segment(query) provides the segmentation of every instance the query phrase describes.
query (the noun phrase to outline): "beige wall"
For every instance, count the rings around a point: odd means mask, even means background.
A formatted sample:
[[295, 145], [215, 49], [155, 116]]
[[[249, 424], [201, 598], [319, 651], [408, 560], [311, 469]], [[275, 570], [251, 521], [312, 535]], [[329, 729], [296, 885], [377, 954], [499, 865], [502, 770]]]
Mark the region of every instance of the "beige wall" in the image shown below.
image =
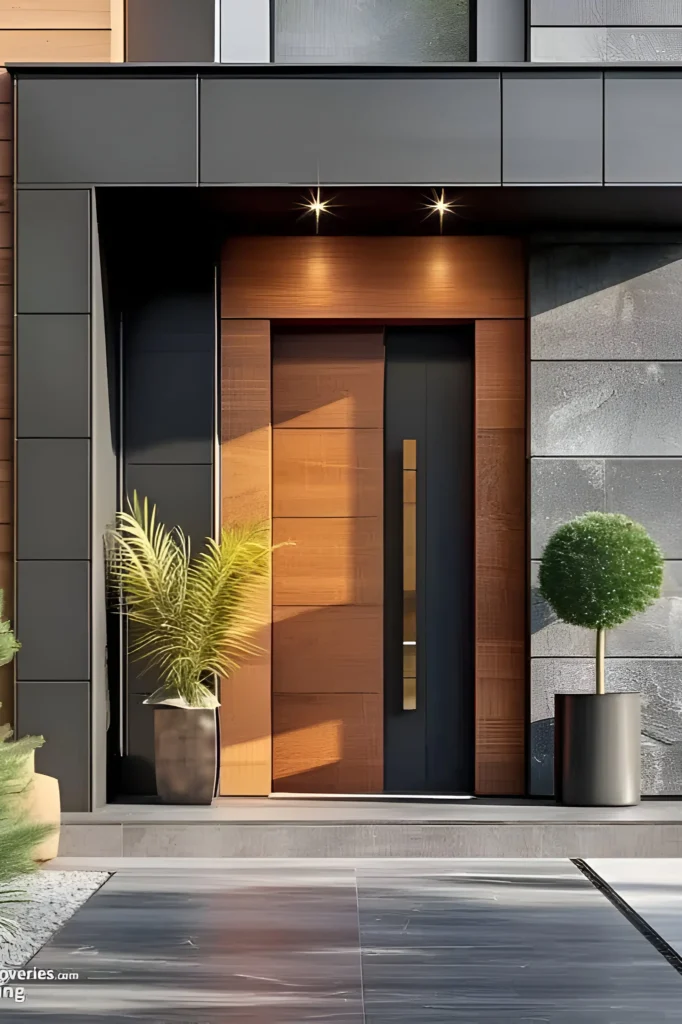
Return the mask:
[[[108, 62], [123, 60], [123, 0], [0, 0], [0, 65], [13, 62]], [[4, 590], [6, 614], [13, 614], [13, 552], [14, 532], [13, 519], [14, 497], [13, 474], [14, 425], [13, 278], [13, 220], [12, 139], [13, 131], [12, 88], [9, 74], [0, 68], [0, 586]], [[0, 722], [11, 721], [13, 716], [13, 665], [0, 669]]]

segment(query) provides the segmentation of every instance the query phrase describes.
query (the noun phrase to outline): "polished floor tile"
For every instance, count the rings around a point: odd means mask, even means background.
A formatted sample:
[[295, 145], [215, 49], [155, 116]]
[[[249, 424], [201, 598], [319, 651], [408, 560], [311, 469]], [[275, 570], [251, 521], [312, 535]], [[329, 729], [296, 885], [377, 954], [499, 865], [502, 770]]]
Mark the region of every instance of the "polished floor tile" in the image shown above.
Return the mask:
[[568, 860], [405, 861], [228, 863], [195, 869], [141, 862], [118, 871], [33, 960], [32, 966], [80, 972], [79, 982], [28, 985], [25, 1004], [0, 1003], [1, 1024], [39, 1020], [59, 1024], [305, 1024], [310, 1021], [355, 1024], [656, 1024], [681, 1021], [682, 977]]

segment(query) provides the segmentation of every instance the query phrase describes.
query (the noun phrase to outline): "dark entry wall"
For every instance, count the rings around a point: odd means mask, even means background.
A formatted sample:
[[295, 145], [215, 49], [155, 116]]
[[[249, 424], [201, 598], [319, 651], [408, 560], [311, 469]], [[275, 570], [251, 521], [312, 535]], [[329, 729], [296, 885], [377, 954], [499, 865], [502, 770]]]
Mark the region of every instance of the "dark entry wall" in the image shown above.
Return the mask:
[[[119, 354], [122, 391], [119, 486], [121, 508], [135, 492], [157, 506], [157, 518], [169, 527], [178, 526], [188, 535], [195, 551], [213, 531], [213, 480], [215, 421], [216, 312], [211, 238], [193, 204], [179, 203], [172, 215], [151, 204], [131, 204], [127, 195], [115, 195], [104, 201], [102, 216], [104, 242], [109, 256], [107, 269], [118, 310], [120, 334]], [[154, 794], [152, 710], [141, 702], [157, 687], [156, 675], [130, 659], [119, 689], [118, 708], [122, 717], [120, 774], [111, 787], [124, 794]]]

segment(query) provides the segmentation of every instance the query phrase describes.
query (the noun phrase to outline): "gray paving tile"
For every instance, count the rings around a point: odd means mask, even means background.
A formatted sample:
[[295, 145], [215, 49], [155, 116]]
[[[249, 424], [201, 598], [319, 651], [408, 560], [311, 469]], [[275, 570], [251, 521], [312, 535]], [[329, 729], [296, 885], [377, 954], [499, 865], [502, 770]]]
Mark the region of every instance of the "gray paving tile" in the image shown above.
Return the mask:
[[552, 875], [531, 862], [524, 873], [506, 871], [503, 865], [491, 865], [487, 877], [484, 871], [461, 876], [444, 871], [440, 878], [376, 879], [359, 873], [358, 883], [366, 1018], [368, 1024], [391, 1022], [526, 1022], [561, 1024], [635, 1024], [674, 1021], [682, 989], [682, 979], [628, 922], [577, 872], [566, 870]]
[[623, 858], [619, 859], [589, 859], [587, 863], [629, 906], [647, 922], [652, 929], [682, 957], [682, 859], [658, 858], [636, 860]]

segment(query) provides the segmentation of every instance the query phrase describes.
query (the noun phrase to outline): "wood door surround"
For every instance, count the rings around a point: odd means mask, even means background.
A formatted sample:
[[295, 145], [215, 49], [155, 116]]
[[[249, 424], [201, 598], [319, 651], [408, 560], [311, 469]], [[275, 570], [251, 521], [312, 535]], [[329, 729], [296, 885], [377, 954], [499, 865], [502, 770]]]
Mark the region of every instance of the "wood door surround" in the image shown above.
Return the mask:
[[[275, 551], [272, 592], [263, 598], [272, 610], [272, 627], [263, 630], [261, 655], [223, 684], [221, 795], [264, 795], [272, 791], [372, 792], [382, 790], [383, 684], [381, 562], [382, 549], [383, 360], [378, 349], [381, 328], [388, 323], [475, 322], [475, 688], [476, 792], [481, 795], [522, 795], [525, 791], [526, 623], [526, 397], [525, 261], [521, 241], [509, 238], [436, 236], [415, 238], [325, 237], [230, 238], [224, 245], [221, 272], [222, 361], [221, 500], [223, 522], [265, 518], [272, 524], [273, 541], [294, 540], [295, 544]], [[325, 336], [342, 324], [364, 351], [346, 347], [327, 381], [304, 351], [316, 331]], [[326, 652], [327, 671], [320, 682], [319, 650]], [[347, 572], [349, 550], [359, 571], [351, 579]]]

